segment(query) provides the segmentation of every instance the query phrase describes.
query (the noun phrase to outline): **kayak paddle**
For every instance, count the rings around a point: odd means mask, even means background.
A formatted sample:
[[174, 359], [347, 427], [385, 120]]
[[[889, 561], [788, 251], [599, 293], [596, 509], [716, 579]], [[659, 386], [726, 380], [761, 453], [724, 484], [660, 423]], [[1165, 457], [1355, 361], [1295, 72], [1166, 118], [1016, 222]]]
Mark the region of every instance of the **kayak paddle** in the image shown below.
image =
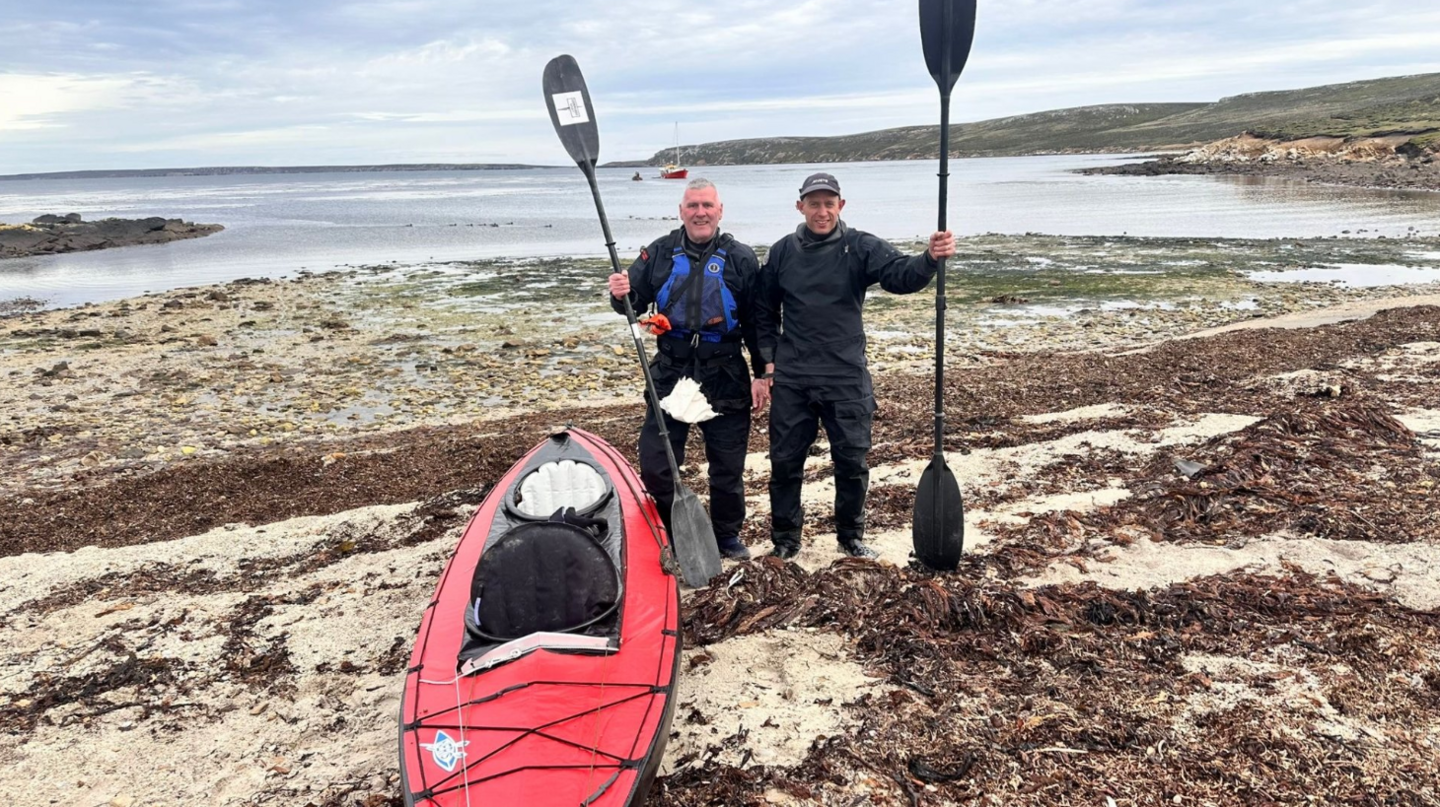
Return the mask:
[[[913, 516], [912, 539], [916, 558], [931, 569], [952, 570], [957, 567], [963, 548], [964, 531], [963, 504], [957, 480], [945, 461], [942, 444], [944, 427], [943, 372], [945, 334], [945, 258], [940, 258], [936, 286], [936, 331], [934, 445], [933, 455], [918, 484]], [[973, 40], [977, 0], [919, 0], [919, 17], [923, 52], [929, 71], [938, 85], [941, 104], [938, 231], [946, 231], [950, 93], [968, 58]]]
[[[671, 543], [684, 580], [690, 587], [703, 587], [721, 571], [721, 561], [711, 521], [698, 497], [682, 483], [659, 397], [652, 378], [635, 313], [627, 294], [625, 310], [636, 352], [640, 362], [651, 407], [657, 422], [674, 483], [674, 495], [671, 511]], [[574, 58], [569, 55], [560, 55], [551, 60], [543, 71], [543, 90], [556, 133], [569, 154], [584, 174], [591, 189], [614, 273], [622, 271], [596, 180], [595, 169], [598, 158], [598, 129], [592, 104], [584, 78]]]

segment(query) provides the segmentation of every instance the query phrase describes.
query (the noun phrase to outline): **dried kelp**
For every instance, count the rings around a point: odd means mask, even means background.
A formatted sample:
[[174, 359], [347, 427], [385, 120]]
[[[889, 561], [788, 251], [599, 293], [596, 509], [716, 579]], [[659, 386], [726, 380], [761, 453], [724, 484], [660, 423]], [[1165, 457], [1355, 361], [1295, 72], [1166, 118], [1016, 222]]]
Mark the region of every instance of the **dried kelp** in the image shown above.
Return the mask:
[[1378, 594], [1295, 571], [1281, 578], [1245, 575], [1205, 578], [1151, 592], [1115, 592], [1091, 584], [1018, 591], [999, 581], [976, 582], [959, 575], [941, 577], [850, 559], [813, 574], [770, 560], [745, 564], [737, 574], [699, 593], [686, 621], [687, 639], [706, 644], [738, 633], [794, 628], [834, 631], [848, 638], [861, 662], [886, 676], [883, 686], [855, 697], [850, 706], [863, 725], [847, 737], [816, 738], [807, 760], [794, 768], [693, 767], [656, 785], [661, 804], [777, 804], [777, 794], [810, 803], [900, 805], [953, 803], [1051, 805], [1118, 803], [1276, 804], [1280, 803], [1435, 804], [1435, 750], [1426, 737], [1440, 715], [1440, 615], [1407, 610]]
[[1191, 478], [1176, 472], [1170, 458], [1162, 457], [1151, 463], [1142, 479], [1131, 481], [1135, 497], [1110, 511], [1112, 523], [1137, 525], [1166, 540], [1217, 541], [1282, 531], [1331, 539], [1402, 543], [1440, 535], [1440, 512], [1427, 504], [1440, 480], [1440, 464], [1428, 462], [1414, 434], [1384, 409], [1371, 405], [1338, 403], [1321, 408], [1276, 414], [1240, 431], [1186, 452], [1186, 458], [1205, 467]]

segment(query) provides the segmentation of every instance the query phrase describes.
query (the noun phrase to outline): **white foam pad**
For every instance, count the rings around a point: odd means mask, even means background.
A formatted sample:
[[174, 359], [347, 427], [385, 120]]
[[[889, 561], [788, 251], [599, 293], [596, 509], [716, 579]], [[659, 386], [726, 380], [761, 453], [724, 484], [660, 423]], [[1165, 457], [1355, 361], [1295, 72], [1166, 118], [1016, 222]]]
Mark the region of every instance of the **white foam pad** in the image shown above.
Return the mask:
[[573, 507], [578, 511], [583, 512], [602, 498], [608, 490], [607, 484], [601, 475], [591, 466], [571, 460], [563, 460], [544, 464], [529, 473], [521, 482], [517, 507], [521, 512], [531, 516], [540, 517], [548, 516], [562, 508]]

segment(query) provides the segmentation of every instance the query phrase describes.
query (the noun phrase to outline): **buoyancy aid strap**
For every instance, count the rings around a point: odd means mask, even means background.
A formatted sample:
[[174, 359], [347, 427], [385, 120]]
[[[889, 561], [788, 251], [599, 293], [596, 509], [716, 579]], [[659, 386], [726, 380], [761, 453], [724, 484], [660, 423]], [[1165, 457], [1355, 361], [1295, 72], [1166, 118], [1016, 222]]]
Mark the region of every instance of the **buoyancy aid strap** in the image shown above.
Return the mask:
[[678, 244], [673, 248], [671, 259], [671, 271], [655, 297], [656, 310], [669, 316], [671, 311], [678, 300], [672, 300], [672, 295], [678, 296], [687, 285], [691, 269], [689, 258], [682, 245]]

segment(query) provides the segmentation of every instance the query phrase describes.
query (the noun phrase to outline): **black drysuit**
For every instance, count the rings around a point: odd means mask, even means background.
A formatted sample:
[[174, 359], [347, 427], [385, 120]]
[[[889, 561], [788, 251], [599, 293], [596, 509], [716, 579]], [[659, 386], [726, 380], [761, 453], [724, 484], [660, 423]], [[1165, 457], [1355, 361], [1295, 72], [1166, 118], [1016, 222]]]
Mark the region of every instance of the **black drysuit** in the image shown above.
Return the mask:
[[[638, 315], [652, 305], [671, 274], [675, 248], [682, 245], [693, 267], [702, 267], [717, 248], [726, 250], [724, 281], [737, 305], [738, 329], [720, 342], [693, 344], [688, 340], [665, 334], [656, 338], [656, 353], [649, 366], [660, 398], [667, 396], [682, 377], [694, 378], [718, 416], [699, 424], [709, 464], [710, 512], [717, 541], [738, 536], [745, 514], [743, 470], [751, 423], [750, 371], [740, 347], [743, 339], [757, 375], [764, 371], [756, 339], [755, 301], [759, 285], [759, 264], [753, 249], [723, 232], [706, 244], [695, 245], [680, 228], [651, 243], [629, 267], [630, 301]], [[655, 499], [668, 530], [675, 487], [653, 408], [647, 400], [647, 414], [638, 440], [642, 482]], [[690, 425], [663, 414], [677, 463], [683, 463]], [[624, 302], [612, 296], [610, 301], [617, 312], [624, 313]], [[689, 278], [698, 282], [701, 272], [693, 270]]]
[[848, 228], [843, 221], [826, 237], [818, 237], [802, 225], [771, 248], [761, 272], [761, 286], [756, 314], [761, 355], [775, 364], [769, 427], [771, 470], [772, 540], [779, 546], [799, 547], [804, 518], [800, 497], [804, 463], [822, 422], [829, 438], [834, 469], [836, 538], [847, 544], [864, 536], [864, 505], [869, 482], [868, 455], [875, 401], [865, 354], [866, 340], [861, 312], [868, 288], [878, 283], [885, 291], [906, 295], [926, 288], [939, 266], [927, 253], [908, 257], [877, 236]]

